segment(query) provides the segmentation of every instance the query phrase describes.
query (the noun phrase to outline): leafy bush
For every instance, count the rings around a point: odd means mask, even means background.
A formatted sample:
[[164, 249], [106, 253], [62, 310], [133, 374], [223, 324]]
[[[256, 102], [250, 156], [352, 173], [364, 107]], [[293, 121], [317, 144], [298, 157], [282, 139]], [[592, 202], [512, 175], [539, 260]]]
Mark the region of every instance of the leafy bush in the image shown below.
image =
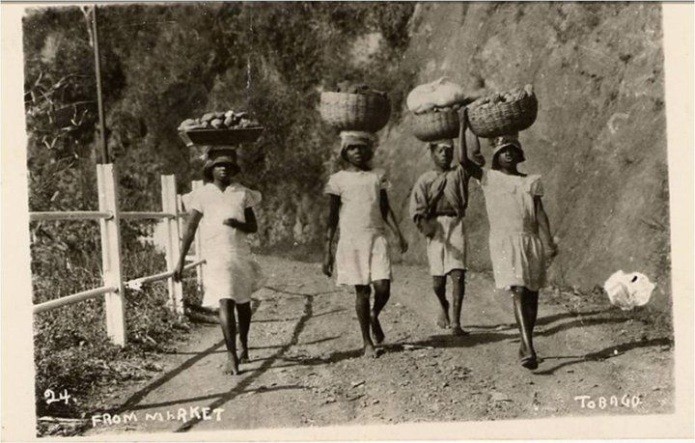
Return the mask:
[[[331, 159], [336, 135], [321, 123], [315, 109], [321, 89], [331, 89], [341, 80], [360, 80], [391, 94], [395, 119], [416, 72], [400, 62], [408, 41], [407, 25], [415, 5], [407, 3], [271, 3], [108, 6], [100, 8], [99, 25], [108, 150], [119, 174], [120, 208], [131, 211], [160, 209], [159, 174], [176, 174], [180, 193], [187, 192], [191, 179], [199, 178], [200, 165], [178, 138], [175, 127], [184, 119], [214, 109], [246, 108], [267, 126], [261, 142], [242, 152], [243, 182], [264, 192], [265, 202], [258, 215], [261, 228], [255, 243], [265, 247], [293, 243], [297, 218], [310, 219]], [[25, 102], [27, 116], [30, 202], [31, 211], [96, 210], [95, 164], [97, 111], [92, 47], [86, 12], [75, 7], [35, 9], [24, 18]], [[48, 410], [42, 397], [45, 389], [67, 389], [84, 399], [99, 385], [135, 376], [129, 365], [145, 352], [160, 350], [185, 330], [167, 309], [165, 283], [156, 283], [140, 292], [125, 292], [128, 345], [122, 350], [107, 343], [102, 300], [90, 300], [35, 316], [36, 407], [39, 414], [72, 415], [89, 407], [81, 402], [59, 410]], [[101, 286], [99, 229], [96, 222], [39, 222], [30, 224], [34, 304]], [[165, 267], [163, 255], [136, 240], [152, 229], [146, 223], [123, 223], [122, 228], [124, 275], [128, 279], [161, 272]], [[359, 37], [375, 33], [382, 36], [378, 47], [367, 59], [355, 62], [351, 49]], [[305, 245], [317, 244], [319, 221], [301, 235]], [[192, 283], [186, 284], [186, 303], [195, 304], [201, 296]]]

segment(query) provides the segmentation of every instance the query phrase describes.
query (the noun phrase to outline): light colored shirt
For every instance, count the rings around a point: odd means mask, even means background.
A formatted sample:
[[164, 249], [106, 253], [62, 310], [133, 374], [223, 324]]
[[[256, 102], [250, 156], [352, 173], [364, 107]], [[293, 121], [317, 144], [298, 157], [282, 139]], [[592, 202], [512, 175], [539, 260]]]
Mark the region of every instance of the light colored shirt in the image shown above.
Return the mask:
[[224, 224], [225, 219], [234, 218], [245, 223], [245, 209], [258, 205], [262, 199], [261, 193], [247, 188], [239, 184], [231, 184], [222, 191], [212, 183], [208, 183], [193, 191], [188, 200], [188, 207], [203, 214], [199, 227], [201, 238], [203, 254], [207, 257], [220, 254], [224, 256], [231, 252], [246, 251], [250, 250], [247, 240], [247, 235], [242, 231]]
[[341, 200], [339, 223], [341, 237], [362, 231], [383, 231], [385, 225], [380, 211], [380, 196], [381, 190], [386, 190], [389, 186], [383, 170], [373, 170], [369, 171], [341, 171], [331, 175], [326, 185], [324, 193], [339, 196]]
[[535, 207], [534, 196], [543, 196], [543, 188], [539, 175], [520, 176], [510, 175], [494, 170], [484, 169], [480, 183], [484, 194], [490, 229], [491, 236], [508, 235], [523, 233], [538, 234], [538, 226], [535, 214]]

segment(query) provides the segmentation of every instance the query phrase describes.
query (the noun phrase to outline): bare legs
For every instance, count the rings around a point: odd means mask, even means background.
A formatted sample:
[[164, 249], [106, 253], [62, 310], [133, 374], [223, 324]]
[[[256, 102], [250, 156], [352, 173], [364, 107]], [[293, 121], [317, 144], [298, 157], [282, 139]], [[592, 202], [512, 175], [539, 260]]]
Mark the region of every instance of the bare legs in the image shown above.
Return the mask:
[[234, 316], [234, 312], [235, 304], [233, 300], [229, 299], [220, 299], [220, 309], [219, 313], [220, 323], [228, 353], [228, 360], [224, 372], [228, 374], [238, 375], [239, 371], [239, 362], [237, 357], [236, 342], [236, 324]]
[[[239, 362], [248, 362], [248, 335], [250, 327], [251, 317], [251, 307], [250, 302], [240, 304], [236, 304], [232, 299], [222, 299], [220, 302], [219, 319], [228, 353], [228, 361], [225, 367], [225, 373], [236, 375], [239, 374]], [[237, 357], [236, 339], [237, 329], [234, 313], [235, 307], [237, 312], [239, 327], [239, 335], [241, 346], [241, 355]]]
[[446, 276], [433, 276], [433, 288], [436, 296], [440, 304], [441, 310], [437, 320], [437, 325], [441, 328], [445, 329], [451, 326], [453, 335], [464, 335], [468, 334], [461, 328], [461, 313], [465, 290], [465, 270], [459, 269], [451, 270], [449, 274], [452, 280], [453, 290], [453, 321], [449, 315], [449, 309], [450, 305], [446, 298]]
[[390, 280], [379, 280], [373, 283], [375, 292], [375, 297], [370, 318], [370, 322], [375, 342], [378, 344], [382, 343], [385, 337], [378, 318], [379, 315], [387, 303], [390, 297]]
[[460, 322], [462, 306], [465, 292], [465, 270], [456, 269], [451, 271], [450, 274], [453, 285], [453, 320], [451, 326], [452, 330], [452, 334], [460, 336], [468, 334], [461, 328], [461, 320]]
[[239, 357], [240, 363], [245, 363], [249, 362], [248, 345], [248, 337], [250, 326], [252, 313], [251, 310], [251, 302], [236, 305], [239, 327], [239, 335], [241, 347], [241, 352]]
[[[373, 343], [381, 344], [385, 337], [384, 333], [379, 320], [379, 315], [387, 303], [390, 297], [390, 280], [380, 280], [373, 283], [375, 293], [373, 305], [370, 310], [370, 299], [371, 289], [369, 285], [355, 285], [356, 299], [355, 307], [363, 340], [364, 355], [370, 357], [376, 357], [377, 353]], [[374, 338], [372, 342], [372, 334]]]
[[449, 303], [446, 298], [446, 276], [433, 276], [433, 290], [439, 302], [441, 310], [436, 323], [440, 328], [445, 329], [449, 328], [450, 324], [449, 309]]
[[538, 367], [537, 356], [533, 344], [533, 331], [537, 319], [538, 305], [538, 291], [531, 291], [524, 287], [514, 286], [512, 289], [515, 316], [520, 333], [521, 343], [519, 354], [522, 366], [530, 369], [534, 369]]
[[356, 297], [356, 302], [355, 307], [360, 327], [360, 329], [363, 341], [363, 348], [364, 356], [376, 357], [376, 351], [370, 335], [370, 295], [371, 289], [369, 285], [355, 285]]

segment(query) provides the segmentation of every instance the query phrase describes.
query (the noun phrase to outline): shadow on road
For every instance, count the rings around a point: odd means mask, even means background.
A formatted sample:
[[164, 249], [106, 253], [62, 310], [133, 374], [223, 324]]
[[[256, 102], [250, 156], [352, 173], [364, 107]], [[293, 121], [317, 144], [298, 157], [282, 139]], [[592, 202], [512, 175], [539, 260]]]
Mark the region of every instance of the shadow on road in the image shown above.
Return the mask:
[[[607, 347], [599, 351], [586, 354], [582, 356], [569, 356], [574, 360], [567, 361], [550, 368], [540, 371], [535, 371], [534, 374], [541, 375], [550, 375], [564, 367], [588, 361], [601, 361], [618, 356], [630, 350], [656, 346], [671, 345], [672, 341], [667, 337], [662, 337], [649, 340], [640, 340]], [[564, 358], [560, 356], [550, 357], [543, 358], [544, 360]]]
[[[428, 339], [411, 343], [416, 346], [426, 346], [438, 348], [464, 348], [504, 341], [510, 341], [514, 342], [519, 340], [517, 325], [513, 324], [485, 325], [472, 325], [465, 327], [470, 331], [469, 335], [460, 337], [447, 334], [432, 335]], [[608, 313], [604, 310], [583, 313], [578, 315], [574, 313], [562, 313], [539, 318], [537, 322], [537, 328], [533, 336], [548, 336], [572, 329], [605, 324], [626, 322], [625, 318], [605, 316], [587, 318], [587, 317]], [[571, 317], [573, 320], [543, 328], [544, 325], [549, 325]]]
[[[130, 411], [178, 405], [178, 404], [196, 402], [215, 399], [222, 397], [228, 394], [228, 392], [223, 392], [184, 399], [179, 399], [165, 402], [144, 404], [138, 404], [137, 406], [130, 408]], [[310, 389], [306, 386], [302, 385], [281, 385], [283, 386], [262, 387], [245, 390], [239, 394], [258, 393], [256, 394], [290, 390], [297, 390]]]
[[[605, 313], [610, 310], [593, 310], [595, 311], [581, 312], [566, 312], [545, 316], [539, 316], [536, 325], [539, 326], [547, 325], [563, 319], [570, 318], [581, 319], [584, 317], [588, 317]], [[511, 329], [516, 330], [517, 328], [516, 323], [502, 323], [504, 324], [492, 325], [472, 325], [466, 327], [477, 330], [490, 330], [503, 331]]]
[[[292, 333], [291, 340], [285, 345], [280, 346], [276, 352], [269, 358], [261, 363], [260, 367], [254, 370], [247, 376], [239, 381], [236, 386], [225, 393], [219, 395], [217, 399], [207, 406], [212, 410], [218, 408], [244, 392], [249, 385], [256, 379], [265, 372], [293, 346], [297, 344], [300, 336], [305, 327], [307, 322], [313, 315], [313, 297], [324, 294], [330, 293], [334, 291], [309, 294], [287, 291], [277, 288], [266, 286], [266, 289], [279, 293], [303, 297], [304, 301], [303, 312]], [[202, 418], [194, 418], [182, 424], [175, 432], [184, 432], [188, 431], [202, 421]], [[191, 400], [184, 400], [181, 402], [187, 402]]]

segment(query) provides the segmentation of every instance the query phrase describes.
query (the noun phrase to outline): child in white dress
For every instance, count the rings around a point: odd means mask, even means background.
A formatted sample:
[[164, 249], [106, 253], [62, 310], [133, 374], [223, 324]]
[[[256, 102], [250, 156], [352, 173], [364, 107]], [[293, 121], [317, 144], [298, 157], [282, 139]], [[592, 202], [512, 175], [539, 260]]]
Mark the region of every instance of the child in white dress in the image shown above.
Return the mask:
[[[521, 146], [515, 134], [496, 138], [491, 169], [486, 170], [466, 158], [464, 148], [464, 166], [471, 176], [479, 180], [484, 194], [490, 227], [490, 252], [496, 288], [510, 290], [513, 299], [515, 316], [521, 337], [519, 356], [522, 366], [531, 369], [537, 368], [538, 362], [532, 339], [538, 311], [538, 291], [545, 283], [545, 259], [557, 255], [557, 248], [550, 233], [549, 221], [542, 204], [543, 189], [539, 175], [526, 175], [518, 171], [517, 166], [526, 159]], [[461, 142], [465, 143], [464, 132], [467, 125], [465, 109], [461, 113]]]
[[[364, 356], [377, 357], [374, 341], [378, 344], [384, 340], [384, 334], [379, 321], [379, 315], [390, 297], [391, 268], [388, 245], [384, 229], [387, 224], [398, 237], [402, 253], [407, 251], [407, 244], [399, 228], [388, 202], [387, 185], [383, 171], [371, 169], [370, 164], [373, 154], [375, 138], [371, 133], [350, 131], [341, 133], [341, 156], [349, 165], [347, 169], [331, 175], [324, 191], [329, 195], [330, 201], [323, 268], [323, 273], [328, 276], [332, 275], [335, 261], [337, 272], [337, 284], [355, 286], [356, 298], [356, 309], [364, 345]], [[340, 231], [335, 258], [332, 250], [333, 240], [339, 224]], [[374, 286], [375, 298], [370, 314], [370, 285]], [[373, 342], [369, 329], [375, 337]], [[389, 215], [393, 223], [389, 223]]]
[[[174, 276], [176, 280], [180, 280], [186, 256], [200, 224], [202, 256], [206, 261], [204, 268], [204, 292], [203, 307], [212, 308], [219, 306], [219, 318], [228, 351], [228, 362], [224, 372], [239, 374], [239, 362], [248, 362], [248, 336], [251, 319], [251, 295], [262, 286], [262, 278], [259, 265], [253, 260], [246, 235], [257, 231], [257, 224], [253, 208], [261, 202], [261, 194], [234, 182], [233, 178], [239, 171], [234, 150], [210, 152], [210, 158], [204, 166], [205, 185], [190, 194], [188, 205], [190, 209], [179, 260]], [[237, 311], [241, 352], [237, 357], [236, 342], [237, 326], [234, 315]]]

